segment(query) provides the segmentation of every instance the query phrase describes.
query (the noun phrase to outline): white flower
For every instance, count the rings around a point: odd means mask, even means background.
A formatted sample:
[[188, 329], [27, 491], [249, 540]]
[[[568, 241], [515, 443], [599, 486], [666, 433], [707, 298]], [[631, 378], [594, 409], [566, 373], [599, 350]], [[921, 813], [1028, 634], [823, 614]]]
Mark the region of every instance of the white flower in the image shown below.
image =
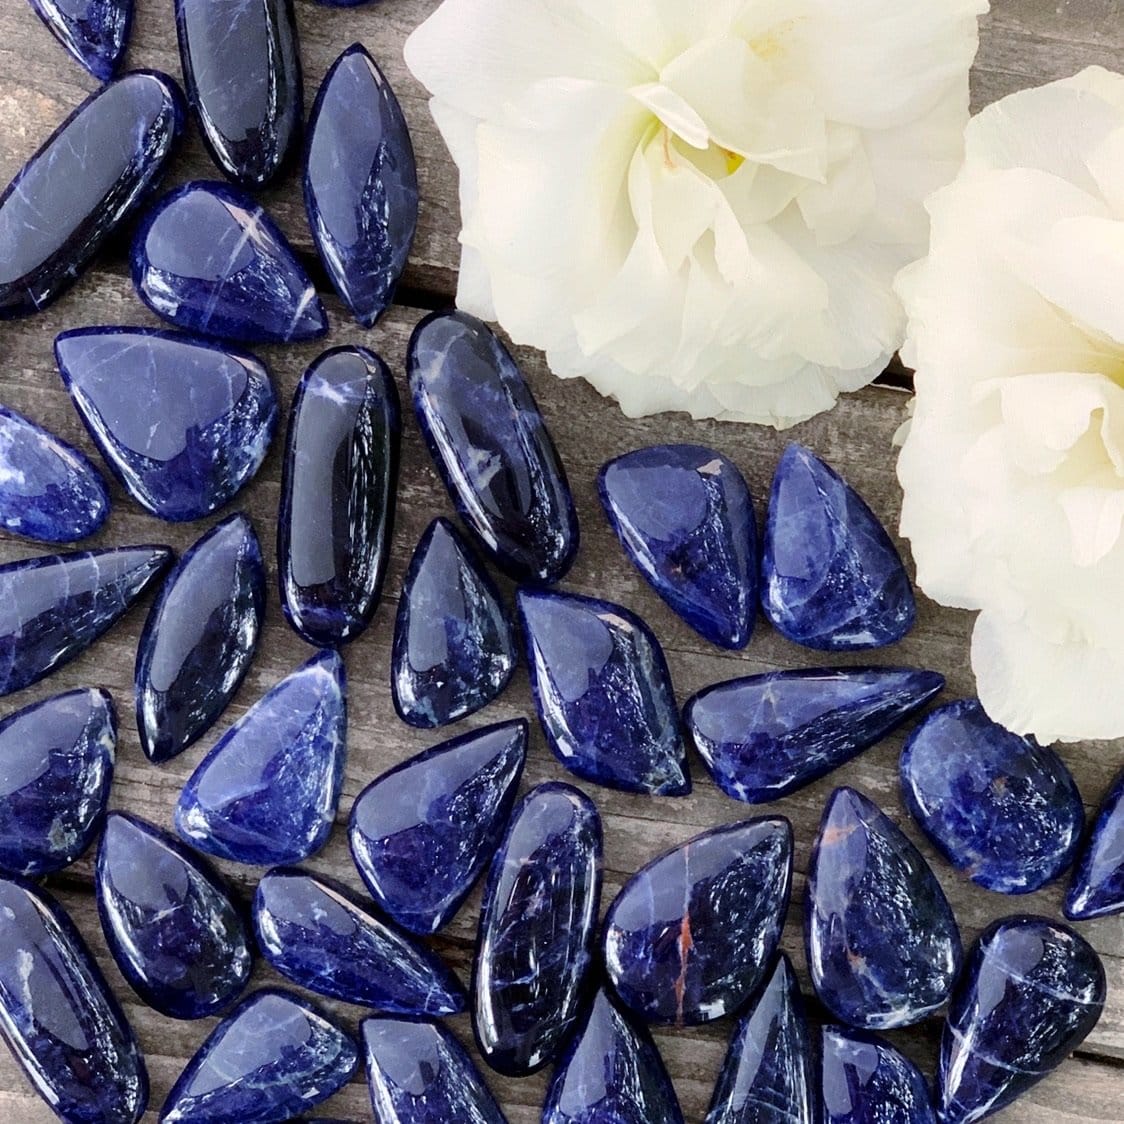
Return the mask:
[[431, 111], [461, 172], [462, 251], [459, 306], [502, 325], [516, 342], [541, 347], [557, 375], [585, 378], [632, 416], [667, 410], [787, 426], [831, 407], [840, 391], [858, 389], [879, 374], [901, 341], [905, 322], [891, 279], [927, 247], [926, 195], [956, 174], [967, 115], [967, 73], [977, 48], [977, 17], [987, 0], [447, 0], [406, 42], [406, 63], [432, 94]]
[[898, 467], [905, 495], [901, 530], [911, 541], [921, 586], [940, 603], [978, 610], [971, 655], [982, 701], [994, 720], [1044, 741], [1116, 737], [1124, 732], [1124, 77], [1093, 68], [1071, 79], [1011, 96], [981, 113], [968, 128], [966, 164], [958, 179], [931, 198], [932, 255], [904, 272], [897, 283], [910, 319], [904, 358], [917, 369], [915, 410]]

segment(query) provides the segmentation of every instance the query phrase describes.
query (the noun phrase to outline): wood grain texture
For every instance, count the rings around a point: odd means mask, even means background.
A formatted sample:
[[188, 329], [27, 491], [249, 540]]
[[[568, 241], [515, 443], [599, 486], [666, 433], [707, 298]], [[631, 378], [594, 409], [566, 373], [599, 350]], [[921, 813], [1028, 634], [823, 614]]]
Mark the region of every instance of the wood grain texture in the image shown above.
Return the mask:
[[[593, 481], [607, 458], [649, 443], [683, 440], [709, 443], [732, 457], [745, 473], [760, 507], [777, 457], [788, 437], [807, 442], [844, 473], [891, 528], [897, 524], [899, 498], [890, 441], [908, 406], [905, 393], [875, 388], [845, 398], [835, 410], [782, 437], [768, 430], [688, 421], [678, 415], [631, 421], [581, 383], [556, 381], [533, 352], [517, 351], [566, 460], [582, 518], [583, 551], [564, 587], [618, 600], [648, 619], [664, 644], [680, 701], [706, 684], [760, 670], [821, 664], [824, 659], [785, 642], [762, 623], [745, 654], [724, 653], [706, 644], [663, 605], [626, 560], [601, 515]], [[271, 602], [260, 655], [229, 712], [211, 735], [168, 765], [156, 769], [142, 758], [131, 717], [132, 662], [146, 607], [139, 607], [84, 656], [47, 681], [2, 702], [4, 712], [77, 684], [99, 684], [113, 691], [123, 718], [113, 802], [167, 826], [181, 784], [224, 728], [310, 651], [280, 618], [272, 560], [281, 463], [278, 441], [261, 472], [237, 503], [253, 517], [271, 563]], [[365, 8], [335, 9], [297, 0], [309, 98], [335, 55], [356, 38], [368, 45], [397, 89], [415, 137], [423, 192], [421, 227], [406, 284], [440, 300], [456, 288], [456, 176], [426, 110], [423, 92], [403, 69], [401, 43], [438, 0], [386, 0]], [[414, 544], [431, 518], [452, 509], [407, 415], [398, 519], [387, 592], [371, 631], [346, 651], [350, 683], [350, 751], [340, 822], [358, 791], [377, 773], [445, 736], [409, 730], [395, 717], [388, 691], [390, 634], [400, 581]], [[977, 107], [1013, 90], [1098, 62], [1124, 70], [1124, 21], [1119, 0], [1000, 0], [984, 23], [981, 55], [972, 79]], [[50, 345], [57, 331], [86, 324], [156, 324], [135, 298], [121, 263], [121, 241], [66, 299], [36, 319], [0, 327], [0, 399], [93, 453], [55, 372]], [[891, 738], [832, 776], [770, 807], [792, 819], [797, 839], [797, 885], [783, 944], [803, 970], [798, 920], [808, 853], [825, 798], [838, 782], [855, 784], [888, 810], [934, 863], [968, 939], [996, 917], [1020, 910], [1058, 916], [1064, 887], [1056, 886], [1021, 900], [992, 895], [962, 880], [934, 855], [901, 809], [895, 769], [902, 738]], [[1080, 926], [1105, 958], [1110, 984], [1108, 1010], [1079, 1055], [1000, 1118], [1020, 1124], [1070, 1124], [1124, 1120], [1124, 922], [1117, 917]], [[22, 0], [2, 0], [0, 15], [0, 182], [6, 181], [91, 84], [64, 56]], [[606, 903], [629, 873], [658, 852], [710, 826], [756, 814], [717, 792], [695, 760], [696, 791], [687, 800], [653, 799], [596, 790], [606, 829]], [[105, 954], [91, 895], [90, 857], [51, 881], [96, 951], [138, 1030], [152, 1069], [154, 1109], [215, 1020], [177, 1024], [139, 1005]], [[972, 693], [968, 648], [971, 618], [921, 599], [918, 627], [903, 643], [871, 660], [934, 667], [950, 679], [946, 699]], [[701, 1122], [731, 1026], [657, 1034], [691, 1124]], [[179, 71], [169, 0], [141, 0], [128, 63]], [[114, 488], [115, 512], [94, 545], [165, 540], [181, 551], [206, 529], [162, 524], [143, 513]], [[362, 342], [381, 350], [404, 387], [402, 357], [417, 311], [397, 308], [373, 334], [354, 327], [331, 298], [332, 343]], [[1091, 811], [1122, 760], [1121, 746], [1089, 743], [1062, 748]], [[29, 1124], [53, 1119], [6, 1055], [0, 1058], [0, 1123]], [[513, 1124], [536, 1122], [546, 1078], [508, 1081], [488, 1075]], [[294, 175], [263, 197], [300, 250], [312, 249]], [[433, 944], [467, 980], [478, 894]], [[286, 402], [316, 347], [262, 350]], [[448, 733], [532, 712], [525, 671], [497, 703]], [[309, 866], [360, 887], [340, 828]], [[890, 1037], [931, 1072], [941, 1025], [937, 1020]], [[318, 1112], [357, 1121], [371, 1118], [364, 1087], [358, 1079]], [[535, 727], [525, 787], [546, 779], [571, 779], [552, 759]], [[217, 177], [194, 133], [171, 178]], [[224, 864], [241, 895], [247, 899], [259, 871]], [[0, 537], [0, 562], [41, 552], [32, 545]], [[353, 1028], [360, 1013], [338, 1004], [333, 1009]], [[453, 1022], [465, 1042], [471, 1037], [465, 1018]], [[255, 983], [271, 976], [259, 967]]]

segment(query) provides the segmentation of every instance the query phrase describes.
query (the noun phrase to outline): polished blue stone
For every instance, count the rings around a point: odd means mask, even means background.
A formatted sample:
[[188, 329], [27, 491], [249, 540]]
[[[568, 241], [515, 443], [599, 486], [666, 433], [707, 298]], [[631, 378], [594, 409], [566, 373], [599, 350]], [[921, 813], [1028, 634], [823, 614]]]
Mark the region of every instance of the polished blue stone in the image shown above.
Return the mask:
[[913, 732], [899, 761], [904, 802], [939, 852], [978, 885], [1012, 895], [1033, 892], [1062, 874], [1073, 862], [1084, 828], [1084, 807], [1072, 776], [1056, 753], [991, 721], [977, 699], [953, 702], [932, 712]]
[[14, 411], [0, 405], [0, 528], [23, 537], [50, 543], [70, 543], [86, 537], [100, 528], [109, 514], [110, 500], [106, 487], [98, 471], [83, 453]]
[[773, 672], [731, 680], [708, 687], [691, 698], [684, 708], [684, 722], [706, 767], [718, 786], [732, 798], [754, 804], [776, 800], [827, 774], [884, 738], [943, 689], [945, 679], [935, 672], [902, 668], [830, 668]]
[[917, 610], [910, 582], [896, 548], [873, 512], [839, 475], [807, 448], [791, 443], [782, 456], [772, 485], [764, 540], [761, 601], [766, 615], [780, 633], [800, 645], [824, 651], [851, 651], [881, 647], [902, 639], [913, 626]]
[[278, 526], [278, 567], [283, 611], [295, 631], [314, 646], [335, 646], [355, 638], [369, 625], [379, 602], [387, 568], [396, 500], [401, 425], [398, 392], [387, 366], [378, 356], [361, 347], [341, 347], [324, 352], [306, 371], [295, 393], [288, 431]]
[[77, 62], [98, 79], [106, 81], [113, 77], [123, 57], [130, 33], [133, 14], [133, 0], [30, 0], [32, 7], [59, 42]]
[[344, 665], [337, 654], [325, 650], [288, 675], [227, 730], [190, 777], [174, 810], [176, 830], [190, 844], [217, 857], [257, 865], [299, 862], [320, 850], [330, 834], [341, 791], [346, 751], [346, 697]]
[[0, 720], [0, 872], [32, 877], [54, 872], [74, 862], [86, 849], [101, 828], [113, 778], [117, 729], [115, 709], [110, 694], [98, 688], [77, 689], [35, 703]]
[[619, 790], [680, 797], [691, 792], [686, 751], [670, 676], [658, 639], [638, 617], [619, 605], [582, 596], [523, 588], [517, 597], [537, 711], [549, 745], [561, 764], [581, 778]]
[[241, 685], [256, 650], [265, 612], [265, 571], [260, 545], [250, 520], [239, 513], [216, 525], [184, 553], [164, 584], [150, 612], [139, 642], [135, 674], [136, 719], [142, 749], [150, 760], [161, 763], [175, 756], [205, 733], [220, 716]]
[[361, 1023], [370, 1095], [376, 1120], [383, 1124], [505, 1124], [507, 1120], [467, 1052], [451, 1032], [439, 1023], [386, 1018], [370, 1018]]
[[798, 985], [791, 963], [783, 953], [736, 1028], [704, 1124], [820, 1124], [816, 1110], [814, 1063], [812, 1042]]
[[399, 600], [394, 635], [391, 674], [392, 695], [397, 714], [411, 726], [427, 728], [445, 725], [475, 712], [499, 696], [510, 681], [518, 659], [511, 623], [497, 588], [450, 521], [440, 516], [428, 526], [417, 546], [406, 575]]
[[741, 1010], [760, 985], [776, 950], [788, 905], [792, 879], [793, 837], [788, 820], [778, 817], [756, 819], [713, 828], [660, 855], [628, 880], [608, 910], [603, 932], [604, 959], [609, 979], [625, 1005], [651, 1023], [697, 1025]]
[[0, 879], [0, 998], [0, 1018], [7, 1043], [38, 1094], [62, 1120], [76, 1122], [108, 1122], [133, 1124], [143, 1116], [148, 1098], [148, 1077], [139, 1045], [89, 949], [65, 912], [48, 894], [22, 879]]
[[250, 189], [260, 188], [276, 176], [300, 134], [303, 116], [303, 89], [300, 56], [292, 0], [176, 0], [175, 9], [181, 60], [187, 94], [206, 146], [217, 166], [232, 179]]
[[79, 414], [111, 470], [134, 499], [153, 515], [172, 521], [190, 521], [211, 514], [229, 502], [259, 469], [272, 440], [278, 417], [276, 396], [266, 368], [252, 355], [172, 333], [135, 328], [82, 328], [62, 333], [55, 341], [55, 355], [61, 375]]
[[176, 326], [205, 335], [249, 343], [287, 343], [318, 339], [327, 333], [328, 320], [314, 286], [279, 227], [250, 196], [217, 182], [195, 181], [168, 193], [146, 213], [137, 231], [131, 250], [132, 277], [140, 297], [153, 311]]
[[1072, 929], [1042, 917], [1016, 916], [998, 921], [983, 932], [971, 950], [951, 999], [942, 1038], [938, 1074], [938, 1118], [942, 1124], [970, 1124], [1006, 1107], [1054, 1069], [1090, 1034], [1103, 1012], [1106, 990], [1105, 972], [1096, 951]]
[[740, 471], [730, 460], [714, 450], [694, 445], [666, 445], [641, 449], [606, 463], [598, 478], [600, 498], [615, 532], [640, 572], [677, 614], [709, 641], [728, 649], [745, 648], [752, 634], [758, 603], [758, 554], [756, 521], [748, 488]]
[[156, 185], [182, 131], [184, 113], [181, 95], [173, 80], [159, 73], [142, 71], [126, 75], [90, 96], [53, 132], [0, 195], [0, 320], [31, 314], [48, 305], [75, 281], [107, 238]]
[[944, 892], [921, 854], [903, 832], [865, 796], [844, 786], [829, 797], [812, 852], [805, 896], [805, 931], [808, 965], [814, 989], [826, 1008], [849, 1025], [864, 1029], [885, 1029], [917, 1023], [944, 1005], [962, 960], [959, 929]]
[[397, 284], [407, 261], [417, 225], [419, 192], [414, 156], [408, 128], [395, 94], [369, 53], [356, 43], [340, 54], [322, 83], [310, 117], [304, 181], [304, 197], [313, 238], [337, 292], [361, 325], [372, 328], [390, 304]]
[[462, 517], [496, 565], [516, 579], [550, 584], [558, 580], [570, 569], [580, 543], [577, 516], [564, 468], [530, 389], [506, 348], [485, 324], [465, 312], [434, 313], [417, 324], [409, 344], [407, 362], [413, 405], [427, 446]]
[[166, 1099], [160, 1118], [161, 1124], [253, 1124], [288, 1120], [327, 1099], [350, 1080], [359, 1062], [358, 1050], [352, 1038], [306, 1001], [287, 991], [269, 988], [254, 992], [217, 1026], [189, 1062]]
[[76, 657], [107, 631], [170, 566], [173, 556], [168, 548], [157, 546], [138, 546], [28, 558], [0, 566], [0, 697], [36, 682]]
[[399, 1015], [440, 1016], [463, 1012], [467, 1005], [465, 991], [456, 977], [434, 953], [388, 926], [341, 885], [314, 876], [298, 868], [276, 867], [263, 876], [254, 895], [253, 916], [259, 946], [272, 967], [291, 981], [318, 994]]
[[230, 1005], [248, 983], [252, 962], [246, 930], [239, 912], [216, 873], [195, 854], [172, 836], [138, 817], [115, 811], [108, 816], [97, 856], [95, 884], [99, 913], [109, 949], [126, 980], [144, 1002], [162, 1014], [178, 1019], [193, 1019], [215, 1014]]
[[522, 718], [473, 731], [412, 757], [372, 782], [357, 798], [350, 814], [349, 835], [352, 857], [370, 893], [382, 910], [406, 929], [427, 936], [445, 927], [460, 907], [498, 847], [509, 820], [526, 757], [527, 723]]
[[635, 1024], [603, 988], [597, 992], [582, 1029], [576, 1034], [560, 1062], [550, 1085], [542, 1113], [542, 1124], [606, 1124], [611, 1121], [623, 1124], [683, 1124], [684, 1118], [668, 1073], [646, 1028]]
[[600, 818], [595, 805], [582, 792], [566, 784], [548, 783], [534, 788], [520, 803], [492, 863], [483, 896], [473, 980], [473, 1022], [477, 1043], [487, 1064], [507, 1076], [526, 1076], [555, 1059], [574, 1029], [585, 999], [600, 901], [602, 837]]
[[911, 1061], [878, 1036], [841, 1027], [825, 1026], [821, 1032], [821, 1082], [823, 1105], [821, 1124], [936, 1124], [936, 1117], [926, 1079]]
[[1097, 813], [1092, 830], [1081, 854], [1064, 906], [1066, 916], [1074, 920], [1087, 920], [1124, 911], [1124, 771], [1115, 779]]

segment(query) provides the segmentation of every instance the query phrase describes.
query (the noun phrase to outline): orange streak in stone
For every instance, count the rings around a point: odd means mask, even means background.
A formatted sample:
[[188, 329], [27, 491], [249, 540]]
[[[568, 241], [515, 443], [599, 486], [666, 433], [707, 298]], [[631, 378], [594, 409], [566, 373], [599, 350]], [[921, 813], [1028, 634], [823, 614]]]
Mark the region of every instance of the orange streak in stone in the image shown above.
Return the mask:
[[677, 1021], [681, 1026], [683, 1022], [683, 1012], [686, 984], [686, 977], [688, 969], [690, 953], [693, 947], [693, 939], [690, 922], [689, 910], [682, 917], [678, 942], [681, 969], [675, 983], [675, 991], [677, 1003]]

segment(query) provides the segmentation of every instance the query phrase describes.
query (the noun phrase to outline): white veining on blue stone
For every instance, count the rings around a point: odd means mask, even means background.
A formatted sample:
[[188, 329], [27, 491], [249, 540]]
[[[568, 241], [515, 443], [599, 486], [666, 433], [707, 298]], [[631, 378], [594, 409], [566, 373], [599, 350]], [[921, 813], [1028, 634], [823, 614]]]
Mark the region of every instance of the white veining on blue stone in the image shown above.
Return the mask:
[[32, 7], [59, 42], [76, 61], [98, 79], [106, 81], [113, 77], [124, 54], [132, 24], [133, 0], [30, 0]]

